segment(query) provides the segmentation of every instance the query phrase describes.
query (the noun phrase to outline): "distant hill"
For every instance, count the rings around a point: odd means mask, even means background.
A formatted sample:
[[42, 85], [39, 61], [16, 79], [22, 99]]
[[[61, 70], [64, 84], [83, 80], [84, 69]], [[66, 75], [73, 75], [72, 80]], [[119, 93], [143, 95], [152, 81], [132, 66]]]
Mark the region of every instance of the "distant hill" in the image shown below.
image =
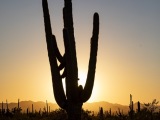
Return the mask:
[[[114, 112], [118, 111], [118, 108], [122, 113], [122, 110], [124, 114], [127, 114], [129, 110], [129, 104], [128, 106], [126, 105], [116, 104], [115, 102], [115, 104], [104, 101], [102, 101], [100, 102], [86, 103], [83, 105], [83, 108], [86, 110], [94, 111], [94, 112], [98, 113], [100, 107], [103, 107], [104, 112], [107, 111], [109, 111], [111, 108], [112, 113], [116, 113]], [[133, 107], [134, 105], [134, 109], [136, 112], [138, 105], [137, 107], [137, 103], [134, 103]], [[141, 109], [143, 106], [143, 104], [141, 104]]]
[[[28, 107], [29, 111], [32, 111], [32, 103], [33, 105], [34, 112], [35, 110], [38, 111], [41, 109], [42, 111], [45, 107], [46, 110], [46, 103], [41, 101], [36, 102], [30, 101], [22, 101], [19, 103], [21, 108], [22, 108], [22, 112], [25, 112], [27, 109]], [[51, 111], [59, 108], [57, 104], [52, 103], [48, 103], [48, 106], [50, 106], [50, 109]], [[18, 107], [18, 103], [8, 103], [8, 106], [10, 110], [11, 110], [11, 109], [16, 107], [17, 108]], [[4, 108], [5, 110], [6, 108], [6, 103], [3, 103]], [[2, 103], [1, 103], [0, 106], [3, 106], [1, 105]]]
[[98, 112], [100, 107], [103, 107], [104, 112], [105, 111], [109, 111], [111, 109], [112, 112], [118, 111], [119, 108], [122, 112], [123, 109], [123, 113], [127, 113], [129, 109], [129, 107], [124, 105], [110, 103], [108, 102], [103, 101], [101, 102], [97, 102], [89, 103], [85, 103], [83, 106], [83, 107], [86, 111], [87, 109], [91, 111], [93, 111], [97, 113]]
[[[83, 108], [84, 110], [95, 111], [93, 112], [98, 113], [100, 107], [103, 107], [104, 112], [105, 111], [109, 111], [111, 107], [112, 112], [115, 112], [119, 110], [117, 109], [120, 109], [121, 113], [123, 109], [123, 113], [128, 113], [129, 109], [129, 106], [117, 104], [109, 103], [110, 102], [101, 101], [101, 102], [85, 103], [83, 104]], [[22, 107], [22, 112], [26, 112], [26, 111], [28, 107], [31, 112], [32, 108], [32, 103], [33, 105], [34, 110], [39, 111], [41, 108], [42, 112], [45, 107], [46, 109], [46, 103], [41, 101], [36, 102], [30, 101], [21, 101], [20, 104], [21, 109]], [[59, 108], [59, 106], [57, 104], [53, 103], [48, 103], [48, 106], [50, 106], [50, 109], [51, 111]], [[8, 103], [8, 106], [10, 110], [13, 108], [18, 107], [18, 104], [16, 103]], [[135, 103], [134, 106], [134, 110], [138, 109], [137, 108], [137, 103]], [[6, 108], [6, 103], [3, 103], [4, 108], [5, 110]], [[1, 108], [2, 104], [1, 106], [2, 103], [0, 103], [0, 110]], [[143, 106], [142, 103], [141, 106]]]

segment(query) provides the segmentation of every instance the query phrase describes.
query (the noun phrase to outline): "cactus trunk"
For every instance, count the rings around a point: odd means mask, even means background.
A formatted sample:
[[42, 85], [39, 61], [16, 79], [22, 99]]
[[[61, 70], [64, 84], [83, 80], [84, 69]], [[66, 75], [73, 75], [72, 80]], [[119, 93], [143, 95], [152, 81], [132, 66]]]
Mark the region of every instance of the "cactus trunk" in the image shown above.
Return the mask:
[[[61, 108], [65, 109], [68, 115], [68, 119], [71, 120], [80, 120], [81, 118], [81, 111], [83, 103], [87, 101], [90, 97], [93, 89], [95, 73], [97, 57], [98, 46], [99, 24], [99, 17], [98, 13], [94, 13], [93, 24], [93, 29], [91, 41], [91, 48], [88, 72], [86, 83], [84, 89], [83, 89], [82, 85], [78, 85], [78, 71], [77, 62], [76, 49], [74, 33], [73, 21], [72, 10], [72, 1], [70, 0], [64, 0], [63, 17], [64, 23], [63, 36], [64, 42], [65, 52], [63, 56], [61, 55], [57, 46], [56, 39], [56, 38], [52, 33], [48, 4], [47, 0], [42, 0], [43, 11], [44, 17], [44, 22], [47, 47], [49, 60], [51, 71], [52, 78], [53, 88], [55, 99], [57, 103]], [[62, 78], [65, 78], [66, 88], [66, 93], [65, 95], [63, 87], [62, 82]], [[64, 70], [62, 74], [59, 72], [63, 69]], [[58, 65], [57, 61], [59, 61], [61, 65]]]
[[68, 106], [66, 110], [68, 116], [68, 120], [81, 120], [81, 113], [82, 107], [82, 103], [76, 103], [70, 102], [69, 101]]

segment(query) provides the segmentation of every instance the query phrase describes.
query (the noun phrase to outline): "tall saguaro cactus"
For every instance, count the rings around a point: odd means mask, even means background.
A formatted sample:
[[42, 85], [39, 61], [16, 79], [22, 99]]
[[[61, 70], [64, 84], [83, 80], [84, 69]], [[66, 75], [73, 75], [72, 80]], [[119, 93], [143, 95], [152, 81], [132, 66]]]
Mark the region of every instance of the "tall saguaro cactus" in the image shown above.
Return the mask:
[[[73, 21], [72, 12], [72, 0], [64, 0], [65, 4], [64, 3], [63, 14], [64, 26], [63, 33], [65, 52], [63, 56], [61, 55], [57, 46], [56, 39], [56, 38], [52, 33], [48, 4], [47, 0], [42, 0], [44, 19], [46, 38], [48, 53], [49, 60], [51, 69], [53, 88], [55, 99], [57, 103], [59, 106], [67, 111], [68, 117], [69, 120], [80, 120], [81, 118], [81, 110], [83, 103], [87, 101], [90, 97], [92, 92], [94, 81], [96, 65], [97, 54], [98, 46], [99, 24], [99, 17], [98, 13], [94, 13], [93, 24], [93, 31], [91, 41], [91, 45], [90, 58], [89, 62], [87, 79], [84, 87], [83, 89], [81, 85], [78, 85], [78, 71], [77, 62], [76, 51], [74, 33]], [[62, 78], [65, 78], [66, 86], [66, 93], [65, 95], [63, 87], [62, 82]], [[60, 74], [60, 72], [63, 68], [64, 70], [62, 74]], [[61, 65], [58, 65], [57, 61], [59, 61]]]

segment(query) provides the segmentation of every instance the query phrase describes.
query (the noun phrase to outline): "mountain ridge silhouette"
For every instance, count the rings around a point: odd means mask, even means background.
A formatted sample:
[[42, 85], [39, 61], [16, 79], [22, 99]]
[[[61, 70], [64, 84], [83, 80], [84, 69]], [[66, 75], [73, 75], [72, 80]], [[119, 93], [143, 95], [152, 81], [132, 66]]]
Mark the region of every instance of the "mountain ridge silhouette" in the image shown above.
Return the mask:
[[[113, 113], [119, 110], [117, 109], [120, 109], [121, 113], [123, 110], [123, 113], [128, 113], [129, 109], [129, 105], [127, 106], [128, 105], [123, 105], [116, 103], [112, 103], [105, 101], [100, 101], [98, 102], [87, 102], [83, 104], [83, 108], [84, 110], [95, 111], [93, 112], [98, 113], [100, 107], [103, 107], [104, 112], [105, 111], [109, 111], [111, 108], [111, 110]], [[20, 101], [19, 104], [22, 109], [22, 112], [26, 112], [27, 108], [28, 108], [31, 113], [32, 109], [32, 103], [33, 105], [33, 109], [37, 111], [39, 111], [41, 109], [42, 111], [47, 108], [46, 102], [40, 101], [35, 102], [30, 100], [26, 101]], [[50, 111], [52, 111], [58, 109], [59, 109], [59, 107], [56, 103], [48, 102], [48, 106], [50, 106]], [[8, 102], [8, 108], [11, 110], [16, 107], [16, 108], [18, 107], [18, 103], [14, 102], [10, 102], [9, 104]], [[134, 110], [138, 109], [137, 108], [137, 103], [134, 103]], [[7, 107], [6, 103], [3, 103], [3, 107], [5, 110]], [[0, 103], [0, 107], [1, 105], [2, 106], [2, 103]], [[143, 104], [140, 105], [143, 106]], [[1, 107], [0, 109], [3, 108]]]

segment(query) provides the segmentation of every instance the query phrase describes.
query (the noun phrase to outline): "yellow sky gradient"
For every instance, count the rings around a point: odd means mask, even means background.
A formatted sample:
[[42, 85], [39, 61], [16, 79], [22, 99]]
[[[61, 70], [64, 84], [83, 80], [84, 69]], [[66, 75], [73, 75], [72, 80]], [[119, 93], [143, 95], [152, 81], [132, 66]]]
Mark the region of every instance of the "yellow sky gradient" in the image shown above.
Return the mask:
[[[80, 80], [85, 80], [88, 69], [88, 65], [90, 48], [90, 39], [92, 32], [92, 18], [95, 11], [99, 12], [100, 18], [100, 30], [98, 52], [96, 74], [92, 96], [88, 102], [105, 101], [127, 105], [129, 104], [129, 95], [133, 94], [133, 101], [150, 102], [154, 99], [160, 100], [159, 90], [160, 78], [159, 74], [160, 72], [160, 42], [159, 38], [160, 24], [159, 6], [160, 2], [149, 2], [149, 0], [145, 2], [137, 1], [128, 1], [122, 0], [121, 2], [106, 0], [101, 0], [97, 2], [96, 0], [83, 1], [73, 0], [74, 20], [75, 36], [76, 40], [77, 56]], [[53, 93], [50, 69], [45, 39], [41, 1], [37, 0], [33, 1], [31, 0], [25, 1], [16, 0], [16, 2], [3, 1], [0, 5], [0, 25], [3, 27], [0, 27], [0, 81], [0, 101], [16, 102], [18, 98], [21, 100], [27, 100], [55, 102]], [[48, 0], [49, 3], [53, 32], [56, 36], [59, 48], [62, 54], [64, 53], [64, 48], [62, 36], [63, 23], [62, 14], [63, 1], [56, 1]]]

